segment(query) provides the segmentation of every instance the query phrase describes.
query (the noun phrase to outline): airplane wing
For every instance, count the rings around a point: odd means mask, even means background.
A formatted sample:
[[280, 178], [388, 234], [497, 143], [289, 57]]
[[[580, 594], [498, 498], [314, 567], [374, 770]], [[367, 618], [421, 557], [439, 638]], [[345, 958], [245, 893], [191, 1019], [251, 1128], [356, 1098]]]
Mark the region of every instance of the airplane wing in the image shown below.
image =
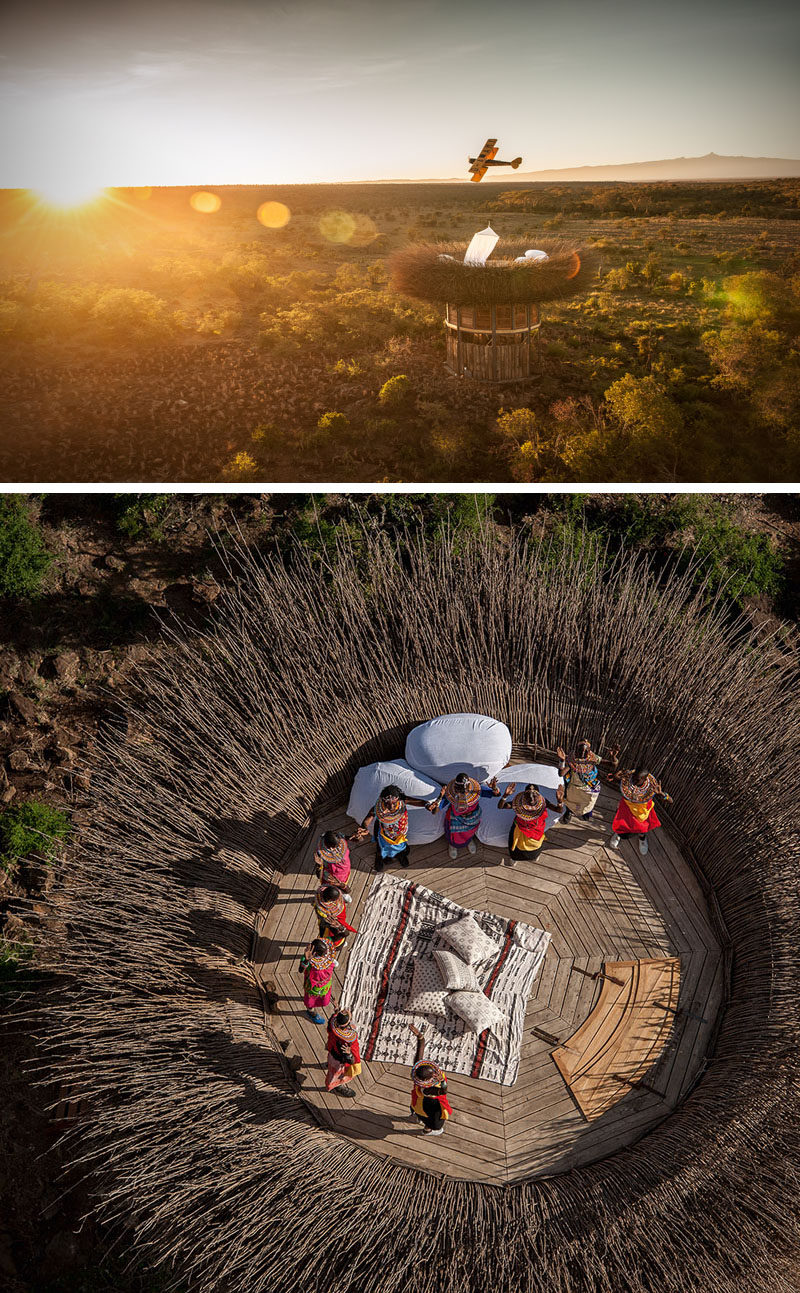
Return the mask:
[[490, 138], [485, 143], [477, 157], [470, 159], [471, 164], [469, 169], [473, 174], [473, 178], [477, 181], [481, 179], [486, 172], [487, 168], [486, 163], [492, 160], [496, 157], [498, 151], [497, 144], [497, 140]]
[[471, 175], [471, 182], [480, 182], [487, 172], [488, 168], [487, 166], [478, 166], [477, 164], [469, 169], [473, 172]]

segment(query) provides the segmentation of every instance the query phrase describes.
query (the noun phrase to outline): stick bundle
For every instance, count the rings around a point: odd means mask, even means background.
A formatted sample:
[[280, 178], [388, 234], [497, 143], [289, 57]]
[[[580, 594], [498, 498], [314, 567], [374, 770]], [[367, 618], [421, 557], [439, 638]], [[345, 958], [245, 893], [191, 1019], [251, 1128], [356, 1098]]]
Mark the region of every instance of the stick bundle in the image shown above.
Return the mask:
[[[502, 256], [491, 257], [484, 266], [464, 265], [465, 243], [414, 244], [395, 252], [390, 263], [393, 286], [404, 295], [437, 303], [484, 306], [507, 304], [536, 304], [550, 300], [564, 299], [588, 290], [597, 272], [598, 258], [591, 250], [563, 240], [547, 240], [538, 242], [539, 249], [548, 252], [548, 260], [514, 264], [515, 257], [523, 256], [529, 244], [502, 242]], [[454, 259], [441, 260], [443, 255]]]

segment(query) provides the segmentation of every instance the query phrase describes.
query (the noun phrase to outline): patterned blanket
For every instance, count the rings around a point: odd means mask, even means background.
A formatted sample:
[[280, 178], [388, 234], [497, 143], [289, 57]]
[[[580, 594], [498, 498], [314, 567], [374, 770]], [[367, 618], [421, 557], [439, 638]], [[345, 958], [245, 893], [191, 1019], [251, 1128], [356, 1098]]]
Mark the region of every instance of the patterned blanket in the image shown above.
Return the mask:
[[409, 1014], [406, 1008], [410, 993], [414, 959], [448, 946], [437, 934], [437, 927], [465, 915], [466, 909], [421, 885], [386, 874], [375, 878], [359, 923], [359, 933], [351, 948], [341, 1000], [352, 1012], [364, 1059], [412, 1066], [417, 1041], [408, 1024], [426, 1028], [426, 1055], [448, 1071], [511, 1085], [518, 1074], [525, 1010], [532, 986], [542, 966], [550, 937], [549, 932], [483, 912], [472, 912], [480, 926], [498, 945], [497, 956], [476, 966], [480, 987], [508, 1016], [496, 1031], [473, 1032], [449, 1009], [445, 1019]]

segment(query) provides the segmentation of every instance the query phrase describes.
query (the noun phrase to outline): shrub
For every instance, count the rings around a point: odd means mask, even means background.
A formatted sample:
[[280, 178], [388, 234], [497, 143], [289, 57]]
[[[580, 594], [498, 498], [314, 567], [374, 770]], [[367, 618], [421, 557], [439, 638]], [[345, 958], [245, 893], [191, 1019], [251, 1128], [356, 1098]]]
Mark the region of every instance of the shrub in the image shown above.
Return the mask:
[[197, 320], [195, 324], [195, 332], [205, 336], [236, 332], [241, 323], [241, 312], [229, 309], [210, 307]]
[[344, 433], [349, 429], [350, 423], [347, 417], [342, 413], [334, 411], [329, 411], [322, 414], [318, 420], [317, 425], [317, 430], [327, 435], [336, 436]]
[[14, 495], [0, 495], [0, 597], [19, 598], [34, 596], [39, 589], [45, 574], [52, 560], [38, 529], [32, 522], [24, 498]]
[[632, 435], [663, 438], [674, 437], [681, 428], [682, 422], [680, 411], [652, 376], [639, 378], [626, 374], [605, 391], [606, 406], [614, 420]]
[[398, 374], [386, 380], [379, 393], [379, 399], [382, 405], [389, 409], [397, 409], [408, 405], [413, 395], [410, 379], [405, 374]]
[[176, 331], [177, 322], [165, 301], [151, 293], [140, 289], [120, 288], [111, 288], [102, 292], [89, 314], [96, 328], [104, 338], [118, 342], [147, 342], [154, 343], [165, 339]]
[[537, 418], [535, 412], [527, 407], [508, 410], [501, 409], [496, 422], [496, 430], [503, 437], [520, 445], [526, 442], [538, 444], [538, 431]]
[[257, 481], [261, 475], [259, 465], [248, 451], [239, 451], [223, 469], [223, 477], [229, 480], [239, 482]]
[[773, 600], [782, 592], [784, 581], [784, 561], [766, 535], [745, 530], [734, 522], [730, 501], [709, 501], [694, 520], [692, 551], [702, 562], [697, 581], [709, 578], [711, 589], [715, 592], [724, 586], [724, 596], [740, 609], [747, 598], [765, 596]]
[[117, 529], [134, 541], [144, 536], [159, 543], [165, 539], [164, 524], [171, 505], [176, 499], [172, 494], [150, 494], [133, 496], [121, 494], [116, 496], [117, 505], [120, 509], [117, 516]]
[[30, 857], [48, 863], [57, 855], [60, 843], [68, 838], [72, 828], [69, 819], [65, 813], [43, 802], [31, 800], [5, 810], [0, 819], [0, 865], [8, 874], [13, 874], [20, 860]]

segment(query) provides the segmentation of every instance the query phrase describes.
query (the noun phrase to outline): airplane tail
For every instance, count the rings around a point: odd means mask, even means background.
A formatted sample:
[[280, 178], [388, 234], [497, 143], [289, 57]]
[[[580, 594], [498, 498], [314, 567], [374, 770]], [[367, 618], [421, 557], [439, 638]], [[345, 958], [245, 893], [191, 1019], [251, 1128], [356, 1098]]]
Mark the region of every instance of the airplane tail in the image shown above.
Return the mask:
[[521, 164], [523, 159], [519, 157], [510, 162], [513, 169], [518, 169]]

